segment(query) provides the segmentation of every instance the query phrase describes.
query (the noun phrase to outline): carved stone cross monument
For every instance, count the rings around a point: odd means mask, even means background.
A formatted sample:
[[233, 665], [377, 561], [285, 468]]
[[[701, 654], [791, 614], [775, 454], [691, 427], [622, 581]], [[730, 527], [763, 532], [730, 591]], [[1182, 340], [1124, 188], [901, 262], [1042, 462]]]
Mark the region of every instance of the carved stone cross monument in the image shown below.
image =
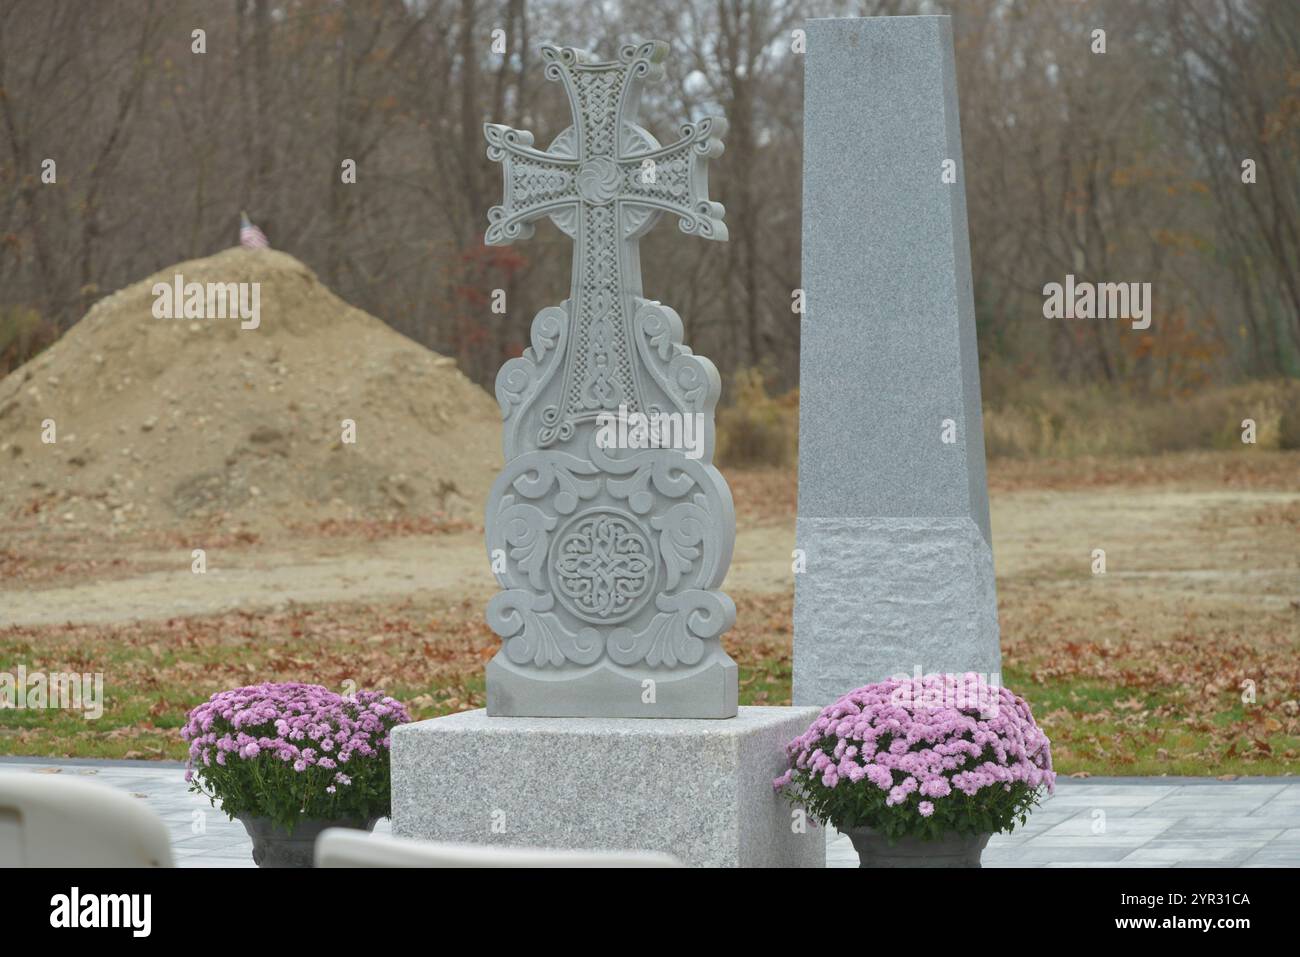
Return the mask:
[[[487, 123], [488, 157], [503, 164], [504, 200], [488, 212], [487, 244], [506, 244], [531, 235], [536, 221], [547, 217], [574, 242], [570, 298], [536, 314], [525, 354], [503, 364], [495, 384], [504, 419], [505, 466], [488, 498], [486, 544], [501, 591], [489, 602], [487, 620], [504, 644], [487, 668], [487, 711], [490, 716], [723, 718], [737, 714], [737, 669], [719, 639], [735, 620], [734, 604], [720, 590], [734, 544], [734, 510], [728, 486], [711, 462], [720, 379], [714, 365], [682, 344], [682, 322], [672, 309], [642, 297], [638, 241], [665, 212], [675, 216], [683, 233], [725, 241], [722, 206], [708, 199], [707, 162], [721, 153], [725, 122], [711, 117], [683, 125], [678, 139], [665, 147], [636, 122], [641, 83], [661, 75], [666, 44], [625, 45], [613, 61], [597, 61], [575, 48], [542, 47], [546, 77], [564, 85], [574, 122], [541, 151], [529, 132]], [[697, 435], [689, 448], [670, 439]], [[611, 435], [630, 436], [621, 448]]]
[[544, 46], [547, 77], [563, 84], [574, 120], [544, 151], [534, 147], [531, 133], [488, 124], [488, 156], [503, 165], [505, 199], [489, 213], [488, 243], [506, 243], [529, 235], [537, 219], [548, 218], [575, 242], [569, 299], [536, 314], [529, 348], [501, 368], [495, 388], [504, 416], [505, 466], [490, 495], [486, 519], [487, 550], [502, 590], [489, 603], [487, 619], [504, 644], [487, 668], [487, 708], [404, 725], [392, 732], [392, 826], [398, 837], [507, 846], [664, 851], [689, 864], [713, 866], [822, 866], [826, 842], [820, 829], [791, 827], [790, 809], [770, 787], [784, 765], [783, 746], [817, 716], [815, 708], [737, 707], [737, 670], [719, 640], [736, 618], [733, 602], [718, 589], [730, 564], [735, 529], [731, 493], [711, 461], [720, 381], [715, 367], [682, 344], [682, 322], [674, 310], [643, 298], [637, 241], [667, 212], [687, 234], [725, 240], [722, 207], [708, 199], [706, 163], [721, 153], [722, 120], [708, 118], [682, 126], [678, 140], [664, 147], [635, 120], [640, 84], [659, 73], [666, 44], [625, 45], [614, 60], [601, 62], [573, 49]]

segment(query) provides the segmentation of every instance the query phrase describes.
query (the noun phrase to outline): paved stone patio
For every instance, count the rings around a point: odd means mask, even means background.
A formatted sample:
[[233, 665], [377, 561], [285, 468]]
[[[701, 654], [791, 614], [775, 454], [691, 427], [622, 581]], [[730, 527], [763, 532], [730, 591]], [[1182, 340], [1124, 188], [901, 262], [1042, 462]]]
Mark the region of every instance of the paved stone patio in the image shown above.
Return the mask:
[[[1218, 867], [1267, 867], [1300, 866], [1300, 778], [1246, 778], [1228, 782], [1205, 778], [1094, 778], [1058, 780], [1057, 794], [1035, 812], [1024, 829], [992, 838], [983, 856], [984, 866], [1079, 867], [1209, 866]], [[180, 867], [251, 867], [251, 845], [241, 824], [229, 821], [203, 798], [187, 792], [181, 764], [140, 761], [82, 761], [0, 758], [0, 773], [56, 773], [84, 777], [133, 794], [158, 813], [171, 829], [174, 856]], [[828, 847], [827, 864], [832, 867], [856, 867], [857, 856], [846, 837], [834, 834]], [[390, 833], [386, 819], [377, 825], [376, 833]]]

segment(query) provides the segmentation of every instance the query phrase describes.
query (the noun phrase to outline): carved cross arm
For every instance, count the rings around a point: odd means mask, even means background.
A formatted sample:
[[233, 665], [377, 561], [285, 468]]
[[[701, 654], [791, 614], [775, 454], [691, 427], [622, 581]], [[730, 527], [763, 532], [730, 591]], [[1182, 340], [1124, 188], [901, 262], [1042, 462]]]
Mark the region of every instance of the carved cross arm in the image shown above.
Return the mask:
[[488, 123], [484, 126], [488, 158], [503, 165], [503, 204], [491, 207], [488, 213], [489, 227], [484, 238], [487, 245], [507, 245], [518, 239], [527, 239], [533, 234], [535, 221], [578, 201], [575, 178], [578, 163], [576, 159], [559, 156], [535, 149], [533, 134], [501, 124]]
[[625, 195], [619, 197], [624, 201], [670, 213], [678, 217], [679, 227], [683, 233], [726, 242], [728, 234], [723, 218], [725, 211], [722, 205], [708, 199], [708, 161], [721, 155], [724, 148], [722, 139], [728, 127], [723, 117], [705, 117], [696, 122], [683, 124], [677, 141], [650, 151], [630, 154], [620, 159], [624, 172]]

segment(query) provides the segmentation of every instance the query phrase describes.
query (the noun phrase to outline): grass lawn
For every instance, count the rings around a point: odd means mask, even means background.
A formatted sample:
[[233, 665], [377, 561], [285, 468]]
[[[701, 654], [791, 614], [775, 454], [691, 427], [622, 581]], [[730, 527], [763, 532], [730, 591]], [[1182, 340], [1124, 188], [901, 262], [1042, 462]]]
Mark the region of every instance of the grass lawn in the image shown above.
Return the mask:
[[[104, 670], [106, 703], [101, 719], [88, 721], [75, 712], [19, 710], [0, 711], [0, 752], [23, 755], [122, 758], [184, 758], [185, 749], [177, 734], [188, 708], [216, 690], [262, 680], [311, 680], [334, 688], [381, 687], [408, 703], [417, 719], [483, 706], [483, 665], [499, 646], [474, 607], [431, 607], [410, 603], [394, 608], [359, 605], [300, 608], [278, 614], [235, 614], [126, 625], [43, 628], [38, 634], [12, 628], [0, 636], [3, 659], [25, 661], [29, 670]], [[1295, 641], [1251, 642], [1222, 638], [1178, 645], [1102, 641], [1088, 646], [1042, 636], [1008, 643], [1003, 682], [1027, 697], [1052, 740], [1056, 764], [1061, 773], [1122, 774], [1292, 774], [1300, 765], [1300, 721], [1295, 699], [1272, 693], [1273, 686], [1295, 690]], [[738, 596], [741, 626], [728, 637], [728, 650], [740, 663], [741, 704], [789, 704], [791, 675], [789, 599], [778, 596]], [[1257, 683], [1255, 703], [1243, 703], [1240, 686], [1250, 674]], [[1280, 639], [1285, 621], [1276, 621], [1274, 635]]]
[[[1200, 454], [1184, 463], [1108, 463], [1104, 469], [1046, 464], [1036, 474], [1023, 462], [991, 473], [1005, 684], [1026, 698], [1051, 739], [1058, 772], [1085, 775], [1217, 775], [1291, 774], [1300, 769], [1300, 455], [1274, 452], [1257, 471], [1239, 469], [1239, 453]], [[267, 680], [311, 681], [341, 690], [380, 687], [406, 702], [417, 719], [483, 706], [483, 666], [500, 645], [482, 618], [483, 597], [404, 596], [373, 601], [292, 604], [286, 607], [154, 620], [72, 624], [19, 624], [0, 627], [0, 671], [103, 672], [106, 707], [97, 721], [57, 710], [0, 710], [0, 754], [54, 757], [184, 758], [178, 732], [187, 710], [216, 690]], [[790, 703], [792, 591], [787, 581], [766, 589], [737, 589], [738, 625], [724, 640], [739, 665], [741, 704]], [[787, 523], [794, 502], [788, 477], [739, 476], [737, 496], [742, 523]], [[1106, 549], [1107, 574], [1093, 574], [1092, 551]], [[1213, 482], [1185, 481], [1190, 468], [1212, 471]]]

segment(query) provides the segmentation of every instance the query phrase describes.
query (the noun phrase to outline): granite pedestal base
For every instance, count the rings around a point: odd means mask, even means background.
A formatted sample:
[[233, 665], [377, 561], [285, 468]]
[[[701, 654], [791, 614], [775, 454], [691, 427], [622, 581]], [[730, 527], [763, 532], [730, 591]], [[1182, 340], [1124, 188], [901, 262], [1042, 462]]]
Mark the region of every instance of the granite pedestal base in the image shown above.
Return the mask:
[[804, 731], [819, 712], [815, 708], [741, 707], [736, 718], [717, 720], [674, 719], [489, 717], [482, 709], [397, 727], [392, 734], [392, 828], [399, 837], [516, 847], [663, 851], [695, 866], [825, 866], [825, 833], [815, 826], [801, 827], [792, 809], [770, 784], [785, 768], [784, 744]]

